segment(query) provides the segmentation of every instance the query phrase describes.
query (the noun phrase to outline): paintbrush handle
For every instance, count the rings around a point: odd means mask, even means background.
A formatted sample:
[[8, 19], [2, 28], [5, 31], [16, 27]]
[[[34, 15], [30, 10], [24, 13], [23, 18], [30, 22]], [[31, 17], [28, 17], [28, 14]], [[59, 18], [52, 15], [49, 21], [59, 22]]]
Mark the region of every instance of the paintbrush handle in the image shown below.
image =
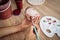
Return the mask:
[[34, 25], [34, 28], [33, 28], [36, 34], [37, 40], [41, 40], [37, 31], [36, 27]]

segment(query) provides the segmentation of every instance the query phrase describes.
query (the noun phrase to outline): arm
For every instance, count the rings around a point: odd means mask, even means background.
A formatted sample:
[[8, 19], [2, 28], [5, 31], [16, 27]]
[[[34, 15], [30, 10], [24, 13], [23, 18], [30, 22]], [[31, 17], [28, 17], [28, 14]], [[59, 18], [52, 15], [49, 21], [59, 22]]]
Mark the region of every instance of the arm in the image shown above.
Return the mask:
[[21, 31], [21, 28], [19, 28], [23, 26], [19, 25], [18, 26], [14, 26], [10, 27], [0, 28], [0, 37], [13, 33], [20, 31]]
[[31, 22], [30, 22], [25, 19], [24, 19], [22, 23], [22, 24], [15, 26], [8, 27], [2, 28], [0, 28], [0, 37], [13, 33], [20, 31], [22, 31], [28, 27], [32, 26], [31, 25]]

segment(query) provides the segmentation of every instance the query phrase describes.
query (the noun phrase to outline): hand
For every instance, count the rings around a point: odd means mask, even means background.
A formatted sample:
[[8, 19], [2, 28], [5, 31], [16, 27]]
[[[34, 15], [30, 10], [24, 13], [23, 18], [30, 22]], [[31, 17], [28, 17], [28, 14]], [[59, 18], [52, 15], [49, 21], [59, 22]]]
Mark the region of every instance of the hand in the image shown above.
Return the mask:
[[22, 23], [23, 26], [28, 26], [32, 25], [32, 22], [28, 20], [25, 18]]
[[38, 16], [33, 19], [32, 20], [34, 24], [38, 25], [39, 23], [40, 16]]
[[31, 16], [30, 16], [26, 14], [25, 17], [26, 18], [23, 20], [21, 25], [23, 26], [20, 28], [24, 29], [31, 26], [32, 24]]
[[28, 20], [32, 22], [32, 16], [31, 16], [27, 14], [25, 15], [27, 16], [25, 16], [27, 20]]
[[38, 30], [39, 26], [39, 22], [40, 16], [36, 17], [31, 21], [33, 21], [33, 25], [37, 27]]

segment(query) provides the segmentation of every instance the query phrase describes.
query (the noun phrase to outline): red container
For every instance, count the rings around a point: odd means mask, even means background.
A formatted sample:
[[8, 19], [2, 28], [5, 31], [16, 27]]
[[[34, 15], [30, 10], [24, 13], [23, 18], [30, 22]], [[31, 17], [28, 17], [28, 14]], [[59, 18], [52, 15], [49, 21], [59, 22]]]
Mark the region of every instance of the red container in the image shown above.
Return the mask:
[[[6, 19], [10, 17], [11, 17], [12, 13], [11, 5], [11, 1], [9, 0], [7, 1], [3, 4], [0, 6], [0, 19]], [[5, 1], [6, 0], [4, 0], [4, 1]]]
[[23, 7], [23, 5], [22, 0], [15, 0], [18, 10], [19, 10], [20, 12]]

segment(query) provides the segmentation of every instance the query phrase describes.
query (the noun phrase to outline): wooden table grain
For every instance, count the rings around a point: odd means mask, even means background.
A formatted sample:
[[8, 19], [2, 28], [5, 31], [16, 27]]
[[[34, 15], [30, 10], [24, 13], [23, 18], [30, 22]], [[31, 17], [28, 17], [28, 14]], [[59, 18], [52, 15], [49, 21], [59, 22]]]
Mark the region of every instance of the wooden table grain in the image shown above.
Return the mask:
[[[9, 18], [4, 20], [0, 20], [0, 27], [7, 27], [17, 25], [21, 23], [24, 18], [24, 15], [22, 11], [23, 10], [22, 8], [20, 15], [17, 16], [13, 15]], [[14, 0], [11, 0], [11, 4], [12, 14], [14, 10], [18, 8], [17, 7], [16, 4]]]
[[[3, 26], [1, 23], [7, 22], [7, 24], [4, 24], [4, 26], [8, 24], [8, 26], [11, 25], [12, 21], [14, 21], [14, 20], [16, 21], [17, 20], [17, 21], [20, 21], [20, 19], [19, 18], [25, 15], [25, 10], [27, 7], [32, 7], [35, 8], [40, 13], [41, 19], [43, 16], [53, 16], [57, 18], [60, 20], [60, 0], [45, 0], [45, 3], [41, 5], [38, 5], [38, 6], [33, 6], [33, 5], [31, 5], [27, 2], [27, 0], [23, 0], [23, 10], [22, 11], [24, 12], [20, 15], [20, 17], [18, 16], [12, 18], [12, 20], [10, 20], [11, 18], [6, 20], [6, 21], [3, 21], [3, 22], [0, 20], [0, 25]], [[9, 35], [0, 39], [0, 40], [36, 40], [36, 38], [35, 35], [31, 33], [31, 31], [32, 29], [31, 28], [27, 28], [28, 29], [22, 32], [19, 32], [11, 35]], [[46, 35], [44, 35], [44, 33], [41, 30], [41, 29], [39, 30], [39, 34], [42, 40], [60, 40], [60, 37], [57, 36], [57, 35], [54, 35], [54, 37], [51, 38], [49, 38]], [[24, 39], [24, 38], [27, 38], [27, 39]], [[16, 20], [14, 18], [16, 18]], [[12, 4], [12, 5], [14, 5]], [[7, 20], [9, 20], [7, 21]], [[13, 7], [14, 8], [14, 7]], [[23, 15], [22, 14], [23, 14]], [[22, 16], [21, 15], [22, 15]], [[17, 18], [18, 18], [18, 19]], [[21, 18], [22, 19], [22, 18]], [[10, 22], [11, 22], [11, 23]], [[18, 22], [17, 22], [18, 23]], [[20, 23], [20, 22], [19, 22]]]

